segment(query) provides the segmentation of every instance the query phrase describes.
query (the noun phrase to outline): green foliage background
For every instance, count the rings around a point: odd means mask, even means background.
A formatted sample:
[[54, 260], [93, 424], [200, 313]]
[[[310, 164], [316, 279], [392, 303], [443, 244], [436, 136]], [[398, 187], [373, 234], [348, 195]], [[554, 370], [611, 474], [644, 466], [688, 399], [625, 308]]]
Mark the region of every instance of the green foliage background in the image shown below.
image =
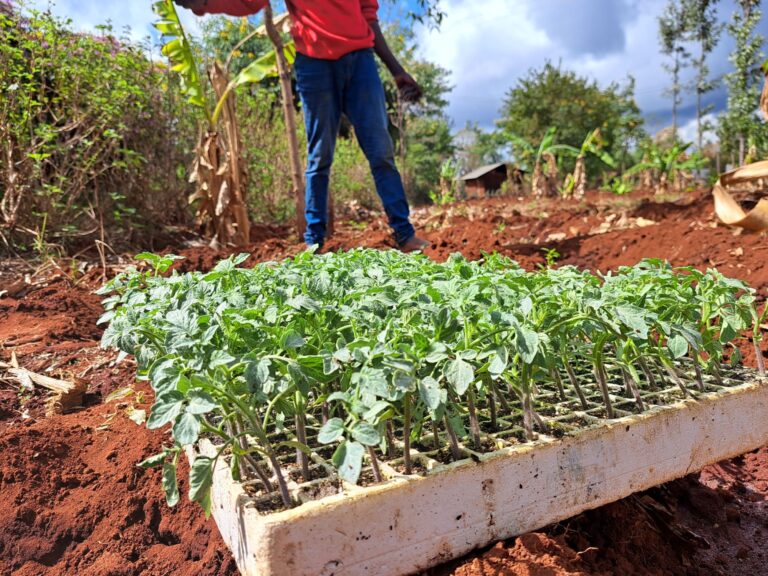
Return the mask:
[[100, 239], [111, 242], [136, 240], [140, 236], [151, 244], [154, 225], [186, 223], [188, 216], [185, 200], [184, 168], [189, 162], [195, 128], [186, 115], [173, 79], [162, 64], [147, 59], [143, 46], [134, 45], [106, 25], [95, 35], [72, 33], [71, 22], [34, 10], [23, 16], [0, 14], [0, 146], [4, 162], [0, 162], [0, 231], [6, 247], [17, 250], [38, 242], [45, 228], [44, 241], [67, 249]]
[[[634, 82], [631, 77], [625, 85], [613, 84], [603, 89], [594, 81], [548, 62], [540, 69], [531, 71], [508, 91], [503, 103], [498, 124], [501, 129], [498, 142], [502, 144], [512, 144], [513, 153], [519, 157], [522, 152], [504, 134], [516, 134], [537, 148], [550, 127], [557, 127], [557, 143], [580, 148], [587, 135], [596, 128], [600, 128], [605, 149], [619, 164], [628, 160], [631, 147], [645, 135], [642, 129], [643, 120], [634, 97]], [[589, 158], [587, 162], [593, 173], [600, 169], [598, 158]], [[565, 169], [571, 172], [576, 162], [571, 158], [564, 158], [562, 162]]]

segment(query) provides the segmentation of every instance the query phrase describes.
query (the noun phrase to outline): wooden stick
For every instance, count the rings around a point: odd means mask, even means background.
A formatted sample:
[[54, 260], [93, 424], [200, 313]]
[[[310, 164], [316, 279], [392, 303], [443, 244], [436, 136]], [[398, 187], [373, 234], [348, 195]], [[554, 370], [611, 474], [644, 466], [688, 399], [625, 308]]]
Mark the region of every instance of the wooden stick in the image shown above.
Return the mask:
[[67, 413], [82, 405], [83, 400], [88, 384], [82, 380], [67, 381], [53, 378], [32, 372], [19, 366], [14, 354], [12, 358], [12, 365], [0, 363], [0, 368], [6, 369], [9, 376], [15, 379], [26, 389], [34, 390], [34, 384], [54, 392], [54, 396], [47, 403], [46, 415]]

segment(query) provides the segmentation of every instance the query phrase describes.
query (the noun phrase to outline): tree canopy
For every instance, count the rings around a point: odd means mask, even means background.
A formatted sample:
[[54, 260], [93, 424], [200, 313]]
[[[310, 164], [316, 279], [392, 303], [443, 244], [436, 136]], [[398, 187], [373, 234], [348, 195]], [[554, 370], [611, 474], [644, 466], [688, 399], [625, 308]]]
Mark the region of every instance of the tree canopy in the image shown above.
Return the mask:
[[[628, 152], [630, 145], [644, 135], [642, 128], [643, 121], [634, 96], [634, 80], [630, 77], [625, 85], [613, 83], [602, 89], [595, 81], [547, 62], [540, 70], [533, 69], [506, 93], [501, 112], [501, 118], [497, 122], [500, 129], [501, 141], [511, 145], [513, 153], [517, 156], [522, 150], [517, 150], [510, 135], [515, 135], [534, 145], [541, 141], [550, 128], [557, 127], [557, 142], [579, 148], [590, 132], [599, 127], [605, 143], [604, 149], [620, 161]], [[572, 158], [567, 164], [574, 164]]]

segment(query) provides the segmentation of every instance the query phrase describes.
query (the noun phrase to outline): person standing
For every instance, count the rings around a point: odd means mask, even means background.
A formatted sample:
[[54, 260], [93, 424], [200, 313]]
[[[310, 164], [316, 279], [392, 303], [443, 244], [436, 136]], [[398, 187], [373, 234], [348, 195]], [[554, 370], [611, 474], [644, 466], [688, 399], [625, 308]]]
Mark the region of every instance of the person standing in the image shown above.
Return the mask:
[[[310, 245], [324, 245], [327, 224], [329, 179], [342, 114], [346, 115], [354, 127], [358, 141], [370, 165], [377, 191], [400, 249], [408, 252], [425, 249], [430, 244], [417, 236], [410, 220], [410, 212], [401, 176], [395, 162], [394, 146], [388, 128], [385, 95], [374, 57], [375, 52], [393, 76], [404, 101], [418, 101], [422, 95], [421, 87], [404, 69], [389, 49], [378, 22], [378, 0], [285, 0], [293, 21], [292, 34], [298, 51], [294, 65], [297, 88], [302, 101], [308, 146], [308, 159], [306, 173], [306, 223], [305, 242]], [[192, 10], [196, 14], [225, 14], [233, 16], [249, 16], [257, 13], [267, 5], [268, 0], [173, 0], [176, 4]]]

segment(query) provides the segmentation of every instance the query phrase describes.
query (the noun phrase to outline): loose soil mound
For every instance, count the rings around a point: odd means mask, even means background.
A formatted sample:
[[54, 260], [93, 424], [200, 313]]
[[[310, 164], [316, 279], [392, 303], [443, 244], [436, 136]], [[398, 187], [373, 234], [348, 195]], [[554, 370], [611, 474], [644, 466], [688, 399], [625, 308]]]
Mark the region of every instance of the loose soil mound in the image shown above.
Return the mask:
[[[165, 504], [157, 471], [142, 471], [134, 465], [159, 449], [165, 435], [138, 426], [127, 417], [134, 410], [148, 410], [151, 392], [145, 385], [134, 383], [132, 363], [112, 366], [113, 356], [98, 349], [100, 304], [92, 290], [100, 283], [98, 272], [74, 283], [66, 276], [55, 276], [0, 299], [0, 360], [8, 360], [14, 351], [23, 367], [55, 376], [84, 378], [90, 385], [84, 408], [74, 414], [44, 418], [42, 394], [20, 395], [14, 385], [0, 381], [0, 513], [0, 575], [236, 575], [236, 568], [212, 521], [207, 521], [198, 507], [184, 502], [171, 511]], [[641, 575], [766, 574], [765, 542], [768, 538], [768, 449], [708, 468], [704, 472], [580, 516], [537, 533], [525, 535], [430, 573], [461, 576], [520, 575]], [[472, 259], [492, 250], [513, 257], [529, 269], [545, 264], [547, 254], [559, 263], [607, 270], [648, 257], [666, 258], [678, 265], [717, 266], [723, 273], [749, 281], [764, 299], [768, 294], [768, 245], [762, 236], [738, 234], [715, 223], [710, 198], [704, 193], [664, 205], [642, 195], [625, 200], [592, 192], [584, 203], [501, 198], [457, 204], [438, 211], [416, 211], [417, 224], [433, 245], [426, 253], [439, 260], [457, 251]], [[333, 250], [364, 246], [383, 249], [394, 247], [382, 218], [361, 228], [344, 224], [325, 249]], [[282, 258], [302, 249], [286, 228], [256, 228], [249, 263]], [[205, 270], [235, 251], [168, 247], [188, 258], [177, 265], [180, 270]], [[0, 272], [0, 289], [18, 284], [21, 276], [9, 265]], [[106, 403], [107, 395], [133, 385], [132, 394]], [[756, 362], [751, 344], [745, 343], [742, 351], [749, 364]]]
[[136, 463], [160, 450], [162, 434], [151, 434], [136, 425], [112, 403], [95, 407], [78, 413], [49, 420], [30, 421], [10, 427], [0, 435], [0, 450], [5, 456], [0, 467], [0, 480], [3, 496], [0, 517], [0, 549], [2, 573], [24, 575], [52, 574], [92, 576], [147, 574], [215, 575], [236, 573], [232, 558], [223, 546], [212, 521], [206, 521], [198, 507], [186, 502], [170, 511], [158, 489], [159, 471], [145, 471], [136, 467]]

